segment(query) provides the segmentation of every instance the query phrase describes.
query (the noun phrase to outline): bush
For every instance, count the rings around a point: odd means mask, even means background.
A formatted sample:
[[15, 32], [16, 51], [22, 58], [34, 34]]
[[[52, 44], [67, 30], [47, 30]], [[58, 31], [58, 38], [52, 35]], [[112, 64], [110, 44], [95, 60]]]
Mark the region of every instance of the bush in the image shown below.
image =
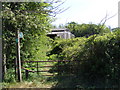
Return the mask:
[[15, 75], [15, 71], [13, 67], [12, 69], [8, 69], [7, 72], [4, 77], [4, 82], [8, 83], [12, 82], [16, 82]]
[[[119, 82], [120, 78], [119, 73], [120, 75], [120, 67], [119, 62], [120, 64], [120, 57], [119, 59], [120, 53], [120, 33], [118, 30], [115, 32], [108, 33], [104, 35], [93, 35], [88, 38], [83, 38], [85, 37], [80, 38], [76, 38], [67, 40], [65, 40], [58, 42], [57, 40], [57, 43], [53, 50], [57, 55], [58, 59], [63, 60], [68, 60], [72, 61], [76, 60], [79, 62], [72, 62], [60, 63], [63, 65], [64, 63], [64, 66], [75, 65], [71, 67], [67, 67], [67, 69], [62, 69], [62, 72], [66, 73], [73, 74], [78, 77], [81, 82], [82, 80], [82, 83], [80, 84], [87, 86], [108, 87], [118, 87]], [[71, 72], [68, 71], [71, 69]]]

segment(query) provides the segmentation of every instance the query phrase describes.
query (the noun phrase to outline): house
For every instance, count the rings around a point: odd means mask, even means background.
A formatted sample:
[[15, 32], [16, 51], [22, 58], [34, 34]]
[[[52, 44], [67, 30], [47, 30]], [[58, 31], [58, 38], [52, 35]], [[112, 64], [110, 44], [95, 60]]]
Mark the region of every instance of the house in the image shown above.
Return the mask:
[[49, 36], [49, 37], [54, 39], [55, 37], [59, 37], [65, 39], [69, 39], [75, 37], [70, 31], [69, 29], [65, 28], [61, 28], [57, 29], [51, 29], [53, 30], [46, 35]]

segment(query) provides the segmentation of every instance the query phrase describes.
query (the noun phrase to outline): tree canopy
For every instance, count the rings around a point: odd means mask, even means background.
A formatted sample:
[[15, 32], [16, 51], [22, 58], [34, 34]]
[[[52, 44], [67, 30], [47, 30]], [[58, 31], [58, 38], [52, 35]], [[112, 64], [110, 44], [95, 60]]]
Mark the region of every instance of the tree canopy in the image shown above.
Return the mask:
[[77, 37], [81, 37], [85, 36], [88, 37], [95, 34], [101, 34], [105, 33], [110, 32], [110, 29], [104, 25], [99, 25], [101, 24], [98, 25], [90, 23], [92, 24], [79, 24], [75, 22], [71, 22], [69, 23], [64, 27], [71, 29], [69, 30]]
[[57, 13], [58, 12], [54, 10], [56, 9], [57, 11], [58, 7], [59, 6], [53, 6], [53, 4], [57, 4], [60, 2], [54, 1], [51, 1], [47, 2], [4, 2], [2, 3], [3, 11], [2, 9], [3, 23], [3, 54], [4, 62], [6, 63], [7, 67], [7, 68], [11, 68], [14, 64], [14, 62], [16, 58], [16, 30], [18, 30], [21, 32], [23, 32], [24, 37], [20, 40], [21, 44], [20, 43], [21, 51], [21, 59], [22, 61], [29, 60], [44, 60], [47, 58], [46, 53], [49, 49], [50, 48], [50, 44], [49, 42], [50, 40], [51, 39], [46, 36], [47, 32], [49, 32], [51, 28], [51, 24], [53, 16], [55, 16]]

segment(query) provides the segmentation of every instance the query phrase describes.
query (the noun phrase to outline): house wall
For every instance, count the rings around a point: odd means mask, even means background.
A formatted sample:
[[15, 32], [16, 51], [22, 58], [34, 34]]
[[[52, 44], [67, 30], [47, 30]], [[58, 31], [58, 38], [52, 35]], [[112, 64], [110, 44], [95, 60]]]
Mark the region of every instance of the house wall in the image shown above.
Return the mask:
[[57, 32], [57, 30], [47, 34], [50, 35], [48, 34], [52, 35], [57, 34], [57, 36], [61, 37], [59, 38], [69, 39], [74, 37], [74, 35], [67, 29], [62, 29], [60, 30], [59, 28]]

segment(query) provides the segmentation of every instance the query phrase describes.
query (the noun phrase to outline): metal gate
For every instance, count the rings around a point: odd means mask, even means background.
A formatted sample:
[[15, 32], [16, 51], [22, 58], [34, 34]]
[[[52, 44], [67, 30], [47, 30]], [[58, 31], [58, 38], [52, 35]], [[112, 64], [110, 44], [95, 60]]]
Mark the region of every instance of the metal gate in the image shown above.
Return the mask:
[[[49, 60], [45, 61], [25, 61], [21, 62], [23, 63], [22, 69], [25, 70], [25, 74], [27, 79], [29, 77], [29, 73], [32, 73], [30, 72], [40, 74], [44, 76], [49, 76], [62, 75], [62, 74], [64, 71], [62, 70], [68, 69], [68, 67], [67, 69], [68, 65], [67, 66], [66, 68], [65, 63], [72, 63], [70, 62], [78, 64], [77, 63], [78, 61], [63, 60]], [[69, 69], [71, 66], [71, 70], [70, 68], [69, 72], [72, 72], [72, 66], [74, 65], [69, 65]], [[42, 66], [43, 63], [47, 63], [43, 65]], [[48, 74], [43, 74], [45, 72]], [[27, 66], [24, 66], [25, 63]], [[54, 69], [52, 68], [55, 68], [55, 71]], [[52, 71], [51, 72], [52, 69], [54, 70]], [[68, 75], [70, 75], [69, 73]], [[31, 66], [32, 65], [34, 66]]]

